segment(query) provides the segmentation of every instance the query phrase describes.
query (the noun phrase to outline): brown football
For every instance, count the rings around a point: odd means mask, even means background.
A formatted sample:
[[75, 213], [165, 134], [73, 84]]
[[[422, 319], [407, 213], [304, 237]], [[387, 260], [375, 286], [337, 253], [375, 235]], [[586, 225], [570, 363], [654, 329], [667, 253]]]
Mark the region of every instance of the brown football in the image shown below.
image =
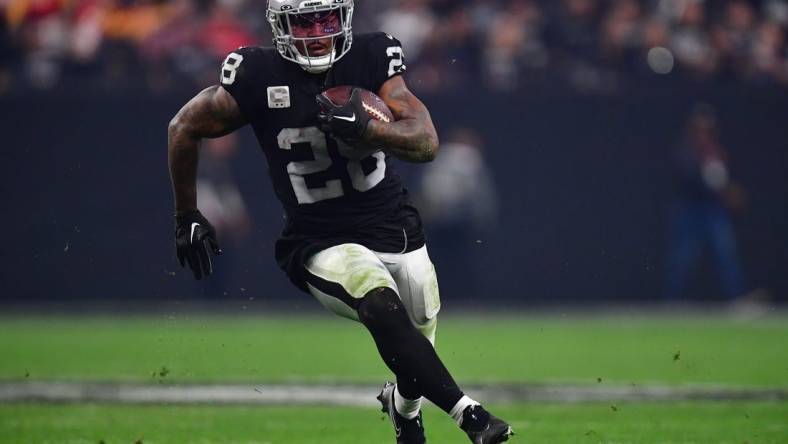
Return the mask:
[[343, 106], [347, 104], [350, 99], [353, 88], [358, 89], [361, 95], [362, 105], [370, 118], [387, 123], [393, 122], [394, 118], [392, 112], [382, 99], [374, 93], [359, 87], [343, 85], [331, 88], [323, 92], [322, 95], [336, 106]]

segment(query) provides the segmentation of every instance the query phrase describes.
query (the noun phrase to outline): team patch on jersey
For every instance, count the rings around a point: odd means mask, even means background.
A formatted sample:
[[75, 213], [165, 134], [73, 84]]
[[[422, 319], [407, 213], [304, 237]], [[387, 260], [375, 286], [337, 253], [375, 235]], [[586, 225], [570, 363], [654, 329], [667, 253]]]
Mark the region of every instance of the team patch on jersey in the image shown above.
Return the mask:
[[274, 109], [289, 108], [291, 105], [289, 87], [287, 86], [274, 86], [267, 88], [268, 107]]

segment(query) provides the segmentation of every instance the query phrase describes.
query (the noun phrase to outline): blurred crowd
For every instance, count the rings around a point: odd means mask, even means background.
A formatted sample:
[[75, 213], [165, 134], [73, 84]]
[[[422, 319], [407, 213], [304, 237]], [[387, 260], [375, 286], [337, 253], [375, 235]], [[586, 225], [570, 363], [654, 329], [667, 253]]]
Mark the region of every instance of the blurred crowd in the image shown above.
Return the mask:
[[[567, 88], [583, 93], [608, 93], [641, 86], [646, 82], [673, 81], [788, 86], [788, 53], [785, 40], [788, 27], [788, 0], [356, 0], [355, 31], [383, 30], [395, 35], [404, 43], [413, 89], [430, 92], [457, 89], [474, 85], [502, 91], [551, 87]], [[141, 90], [164, 91], [215, 84], [219, 66], [225, 54], [242, 45], [268, 45], [271, 37], [264, 14], [265, 0], [0, 0], [0, 92], [58, 89]]]

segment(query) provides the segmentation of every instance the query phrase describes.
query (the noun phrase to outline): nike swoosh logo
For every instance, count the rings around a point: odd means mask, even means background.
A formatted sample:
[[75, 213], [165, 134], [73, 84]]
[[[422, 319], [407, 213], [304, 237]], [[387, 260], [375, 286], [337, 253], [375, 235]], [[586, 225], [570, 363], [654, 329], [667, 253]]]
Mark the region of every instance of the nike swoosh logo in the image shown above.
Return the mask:
[[191, 225], [190, 243], [194, 243], [194, 236], [196, 228], [200, 226], [200, 224], [195, 222]]
[[353, 122], [356, 120], [356, 116], [355, 113], [350, 116], [351, 117], [343, 116], [334, 116], [334, 118], [347, 121], [349, 122]]
[[397, 423], [395, 415], [396, 409], [395, 404], [393, 399], [394, 393], [391, 394], [392, 397], [389, 402], [389, 415], [395, 429], [396, 437], [398, 438], [401, 436], [402, 430], [400, 426]]

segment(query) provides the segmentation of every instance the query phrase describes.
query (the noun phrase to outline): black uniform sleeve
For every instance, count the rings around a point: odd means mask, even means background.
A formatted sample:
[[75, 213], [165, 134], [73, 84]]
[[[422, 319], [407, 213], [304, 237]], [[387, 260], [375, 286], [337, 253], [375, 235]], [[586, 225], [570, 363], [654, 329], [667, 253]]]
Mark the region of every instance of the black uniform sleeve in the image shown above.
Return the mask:
[[261, 48], [253, 47], [242, 47], [228, 54], [223, 63], [220, 72], [220, 85], [231, 94], [238, 104], [244, 117], [249, 120], [253, 113], [255, 103], [260, 103], [257, 96], [261, 93], [254, 86], [252, 79], [260, 78], [264, 65], [264, 59]]
[[389, 34], [383, 33], [377, 33], [370, 39], [367, 50], [369, 59], [371, 62], [373, 81], [371, 82], [374, 87], [371, 91], [378, 92], [383, 84], [390, 78], [404, 73], [406, 69], [405, 59], [402, 46], [399, 40]]

